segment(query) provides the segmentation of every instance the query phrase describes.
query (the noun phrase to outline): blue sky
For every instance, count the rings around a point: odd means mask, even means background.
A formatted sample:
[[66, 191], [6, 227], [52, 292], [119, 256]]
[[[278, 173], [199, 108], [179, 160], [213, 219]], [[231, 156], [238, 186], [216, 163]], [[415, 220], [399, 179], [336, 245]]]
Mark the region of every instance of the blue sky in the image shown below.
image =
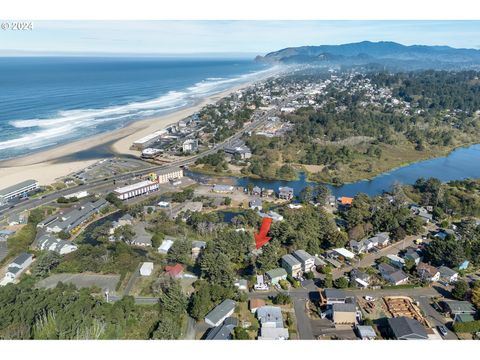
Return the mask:
[[18, 50], [27, 52], [126, 53], [138, 54], [145, 53], [173, 54], [216, 53], [251, 53], [262, 54], [282, 48], [292, 46], [347, 43], [365, 40], [376, 41], [384, 40], [400, 42], [404, 44], [447, 45], [455, 47], [476, 48], [480, 49], [480, 21], [34, 21], [34, 31], [0, 31], [0, 51]]

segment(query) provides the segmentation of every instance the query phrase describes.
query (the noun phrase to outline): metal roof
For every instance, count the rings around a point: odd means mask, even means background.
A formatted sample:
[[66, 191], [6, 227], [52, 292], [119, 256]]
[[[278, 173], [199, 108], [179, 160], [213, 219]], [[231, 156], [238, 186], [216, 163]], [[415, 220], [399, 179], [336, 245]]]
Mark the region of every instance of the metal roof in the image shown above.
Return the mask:
[[428, 339], [428, 336], [424, 327], [419, 321], [409, 318], [405, 317], [398, 317], [396, 318], [388, 318], [387, 321], [392, 331], [395, 338], [401, 340], [426, 339]]
[[20, 191], [24, 188], [26, 188], [38, 183], [38, 181], [31, 179], [30, 179], [8, 187], [3, 189], [0, 189], [0, 197], [3, 197], [16, 192]]
[[205, 320], [209, 320], [210, 322], [215, 324], [228, 314], [231, 311], [235, 309], [236, 303], [236, 302], [230, 299], [226, 299], [221, 303], [217, 306], [205, 316]]
[[273, 279], [274, 278], [280, 277], [287, 276], [287, 273], [285, 269], [281, 268], [275, 268], [277, 269], [268, 270], [266, 274], [271, 278]]

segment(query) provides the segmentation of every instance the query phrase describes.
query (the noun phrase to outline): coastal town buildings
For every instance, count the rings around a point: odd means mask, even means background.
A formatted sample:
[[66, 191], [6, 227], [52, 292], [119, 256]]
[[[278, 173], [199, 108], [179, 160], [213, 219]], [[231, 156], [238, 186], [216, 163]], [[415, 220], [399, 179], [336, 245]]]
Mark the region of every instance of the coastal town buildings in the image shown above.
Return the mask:
[[145, 180], [140, 182], [115, 189], [114, 192], [117, 197], [122, 200], [126, 200], [135, 197], [153, 192], [158, 190], [158, 182], [154, 182], [149, 180]]
[[10, 200], [27, 196], [31, 192], [38, 189], [39, 185], [38, 181], [34, 180], [26, 180], [15, 185], [0, 189], [0, 205], [4, 205]]

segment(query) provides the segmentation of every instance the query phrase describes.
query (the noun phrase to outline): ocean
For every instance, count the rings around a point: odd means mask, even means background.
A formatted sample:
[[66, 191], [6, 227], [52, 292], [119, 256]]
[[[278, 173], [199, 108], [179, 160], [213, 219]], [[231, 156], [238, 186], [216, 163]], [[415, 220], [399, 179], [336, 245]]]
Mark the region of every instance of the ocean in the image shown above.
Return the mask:
[[107, 57], [103, 58], [75, 57], [0, 57], [0, 82], [2, 90], [0, 94], [0, 159], [7, 159], [29, 154], [79, 139], [123, 127], [134, 121], [168, 113], [193, 104], [201, 99], [252, 79], [271, 70], [264, 65], [245, 59], [159, 58], [129, 58]]

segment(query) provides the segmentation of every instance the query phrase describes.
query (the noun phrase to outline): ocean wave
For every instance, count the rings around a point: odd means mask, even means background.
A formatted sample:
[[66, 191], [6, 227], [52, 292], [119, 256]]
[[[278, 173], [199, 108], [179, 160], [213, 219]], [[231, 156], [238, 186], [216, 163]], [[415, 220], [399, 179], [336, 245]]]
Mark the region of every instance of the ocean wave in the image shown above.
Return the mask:
[[13, 120], [8, 123], [12, 126], [19, 129], [29, 129], [33, 132], [14, 139], [0, 141], [0, 150], [16, 148], [24, 148], [31, 149], [43, 147], [45, 143], [51, 143], [52, 141], [63, 142], [68, 139], [79, 138], [84, 132], [91, 133], [91, 129], [97, 128], [98, 126], [116, 123], [123, 127], [129, 121], [150, 117], [186, 106], [203, 97], [223, 91], [237, 83], [243, 83], [251, 79], [274, 72], [276, 68], [270, 68], [230, 78], [208, 78], [192, 85], [181, 91], [171, 91], [157, 98], [125, 104], [95, 109], [59, 110], [56, 115], [50, 118], [43, 119], [37, 118]]

